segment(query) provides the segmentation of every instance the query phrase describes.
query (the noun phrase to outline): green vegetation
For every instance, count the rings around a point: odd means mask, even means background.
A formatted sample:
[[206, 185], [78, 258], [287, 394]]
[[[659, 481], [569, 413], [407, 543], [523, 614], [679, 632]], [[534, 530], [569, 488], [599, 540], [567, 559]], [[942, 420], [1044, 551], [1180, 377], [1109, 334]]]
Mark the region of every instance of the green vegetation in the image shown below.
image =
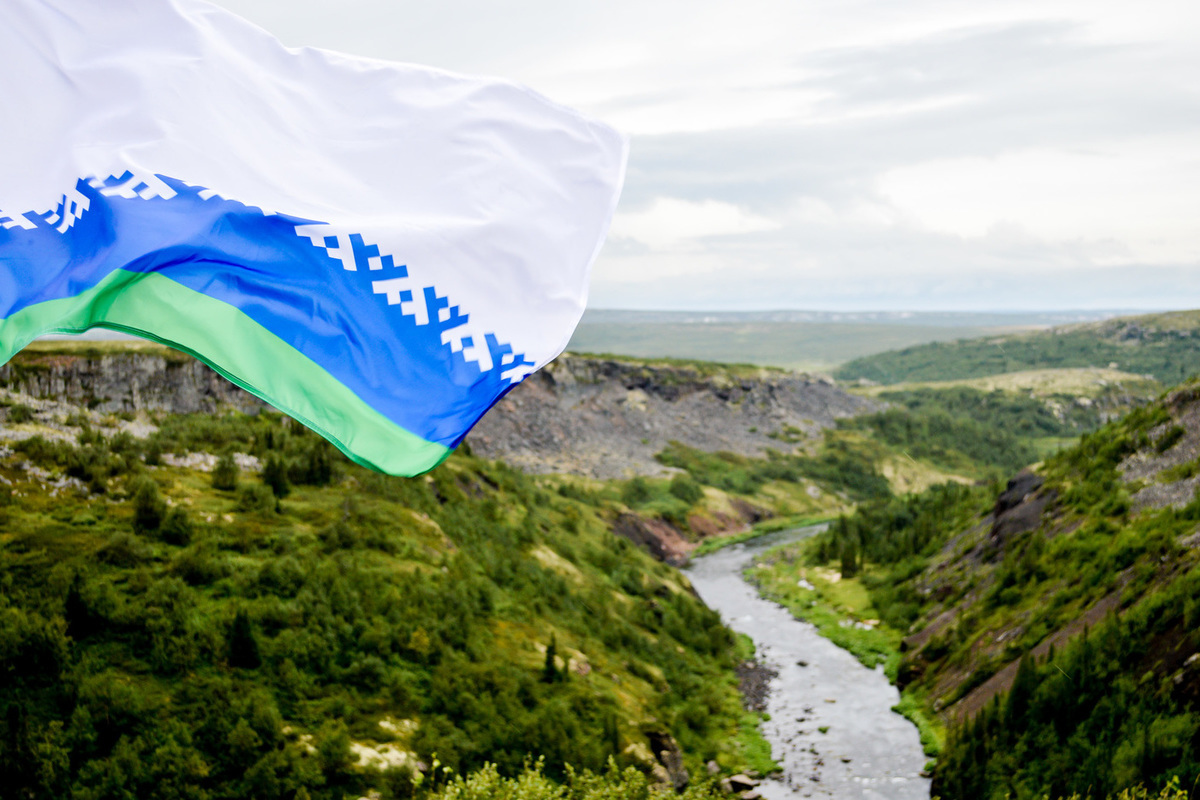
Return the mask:
[[[904, 692], [899, 710], [917, 721], [928, 747], [942, 723], [950, 727], [934, 770], [935, 793], [944, 798], [1036, 798], [1061, 796], [1172, 795], [1200, 774], [1200, 643], [1200, 554], [1189, 543], [1200, 525], [1200, 497], [1173, 507], [1135, 509], [1131, 494], [1139, 485], [1125, 482], [1118, 465], [1136, 453], [1147, 459], [1171, 452], [1187, 437], [1185, 422], [1200, 393], [1192, 384], [1081, 439], [1078, 445], [1049, 457], [1039, 472], [1002, 497], [1000, 521], [990, 515], [1000, 487], [940, 486], [921, 494], [866, 503], [813, 539], [771, 554], [755, 577], [800, 616], [834, 615], [855, 624], [877, 613], [881, 641], [902, 636], [905, 651], [895, 675]], [[1177, 462], [1158, 477], [1165, 482], [1186, 478], [1193, 459]], [[835, 641], [847, 629], [821, 625]], [[861, 654], [862, 641], [843, 644]]]
[[669, 322], [593, 322], [585, 318], [572, 337], [569, 350], [579, 353], [617, 353], [633, 359], [658, 359], [668, 356], [680, 359], [699, 359], [712, 362], [747, 363], [803, 370], [826, 370], [845, 361], [885, 350], [912, 346], [931, 341], [949, 341], [966, 337], [991, 335], [1012, 330], [1012, 325], [999, 325], [990, 320], [977, 324], [940, 325], [834, 322], [777, 322], [755, 321], [690, 323]]
[[[655, 765], [649, 741], [676, 741], [693, 776], [712, 758], [731, 771], [761, 763], [766, 749], [736, 690], [737, 645], [730, 633], [688, 590], [680, 575], [609, 532], [609, 523], [625, 506], [601, 492], [555, 491], [555, 479], [534, 479], [501, 465], [457, 454], [427, 477], [399, 480], [361, 470], [282, 417], [266, 414], [166, 417], [149, 441], [82, 431], [77, 445], [35, 437], [15, 444], [0, 470], [12, 488], [0, 494], [0, 783], [12, 797], [342, 798], [376, 791], [386, 798], [430, 793], [468, 797], [524, 781], [549, 797], [647, 797], [644, 772]], [[201, 448], [255, 454], [270, 471], [241, 472], [238, 491], [214, 488], [212, 475], [176, 467], [147, 468], [144, 457]], [[663, 481], [666, 496], [682, 503], [696, 494], [692, 482]], [[544, 757], [544, 767], [530, 774], [525, 764]], [[280, 500], [280, 474], [291, 488]], [[465, 776], [446, 786], [442, 774]]]
[[1070, 402], [1061, 403], [1059, 415], [1055, 415], [1044, 401], [1003, 391], [984, 392], [966, 387], [953, 387], [942, 389], [921, 389], [881, 393], [879, 397], [893, 404], [893, 408], [874, 414], [861, 416], [844, 423], [847, 427], [871, 431], [888, 446], [952, 472], [975, 475], [1010, 473], [1037, 460], [1039, 456], [1035, 443], [1048, 437], [1070, 437], [1097, 428], [1101, 422], [1100, 413], [1092, 406], [1082, 407]]
[[825, 439], [816, 455], [798, 454], [786, 455], [770, 450], [766, 459], [757, 459], [726, 452], [708, 453], [674, 442], [656, 457], [665, 465], [685, 470], [696, 482], [739, 494], [750, 495], [760, 491], [767, 482], [776, 480], [791, 482], [806, 478], [855, 500], [890, 495], [889, 483], [878, 471], [877, 464], [887, 452], [877, 444], [860, 436], [850, 435], [837, 431], [827, 431]]
[[[894, 680], [900, 657], [899, 649], [900, 637], [896, 632], [870, 622], [875, 612], [861, 584], [848, 580], [831, 580], [805, 570], [796, 558], [796, 546], [789, 545], [769, 552], [753, 567], [748, 570], [747, 577], [756, 583], [764, 596], [786, 606], [795, 616], [813, 623], [821, 634], [852, 654], [870, 669], [883, 664], [886, 673]], [[798, 585], [801, 576], [816, 588], [808, 589]]]
[[[1200, 773], [1200, 711], [1196, 707], [1197, 670], [1183, 662], [1200, 647], [1196, 598], [1200, 596], [1200, 568], [1192, 568], [1168, 586], [1150, 593], [1125, 614], [1109, 616], [1062, 651], [1040, 660], [1024, 655], [1009, 693], [987, 705], [970, 721], [953, 729], [937, 770], [937, 791], [947, 798], [1033, 798], [1091, 792], [1101, 797], [1138, 784], [1158, 788], [1191, 783]], [[1200, 521], [1199, 501], [1188, 512]]]
[[1103, 367], [1113, 364], [1128, 373], [1151, 375], [1162, 383], [1175, 383], [1200, 371], [1200, 321], [1194, 311], [1175, 314], [1128, 318], [1025, 334], [923, 344], [854, 359], [836, 369], [835, 376], [841, 380], [867, 379], [883, 385], [911, 381], [957, 380], [1029, 370], [1074, 367]]
[[707, 785], [693, 786], [678, 794], [671, 788], [653, 784], [643, 773], [631, 768], [620, 770], [612, 765], [603, 773], [569, 771], [566, 781], [561, 783], [545, 775], [542, 763], [538, 762], [514, 777], [505, 777], [491, 764], [467, 776], [457, 776], [441, 789], [431, 796], [431, 800], [498, 800], [502, 798], [519, 798], [523, 800], [652, 800], [656, 798], [678, 798], [682, 800], [698, 800], [723, 796]]
[[748, 530], [734, 534], [705, 538], [693, 553], [693, 557], [698, 557], [721, 549], [725, 547], [753, 540], [771, 533], [817, 525], [831, 520], [833, 518], [826, 515], [792, 515], [775, 518], [757, 523]]

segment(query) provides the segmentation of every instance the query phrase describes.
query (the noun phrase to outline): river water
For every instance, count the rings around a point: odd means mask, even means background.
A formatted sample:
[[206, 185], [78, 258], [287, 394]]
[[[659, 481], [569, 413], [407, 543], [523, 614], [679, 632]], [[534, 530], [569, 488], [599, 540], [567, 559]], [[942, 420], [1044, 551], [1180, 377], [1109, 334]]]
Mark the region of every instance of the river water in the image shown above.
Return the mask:
[[758, 661], [776, 671], [767, 707], [770, 718], [761, 728], [784, 772], [763, 782], [758, 791], [769, 800], [831, 796], [843, 800], [928, 800], [930, 793], [929, 781], [919, 776], [925, 762], [916, 727], [891, 709], [899, 700], [898, 691], [888, 682], [881, 669], [869, 670], [847, 652], [820, 636], [813, 625], [793, 617], [785, 608], [761, 598], [741, 574], [753, 558], [771, 547], [808, 536], [822, 529], [822, 525], [772, 534], [694, 559], [686, 572], [703, 601], [719, 613], [732, 630], [749, 635], [756, 645]]

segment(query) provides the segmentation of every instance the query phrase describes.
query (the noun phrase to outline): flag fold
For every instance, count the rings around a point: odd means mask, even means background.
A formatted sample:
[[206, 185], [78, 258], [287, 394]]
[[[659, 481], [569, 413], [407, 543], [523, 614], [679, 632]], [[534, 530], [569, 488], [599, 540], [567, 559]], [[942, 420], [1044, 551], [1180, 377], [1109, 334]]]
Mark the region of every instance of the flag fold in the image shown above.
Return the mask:
[[322, 434], [358, 463], [393, 474], [416, 474], [438, 464], [486, 410], [517, 382], [562, 352], [585, 306], [589, 271], [607, 231], [624, 176], [628, 141], [614, 130], [516, 84], [310, 49], [289, 49], [255, 26], [201, 0], [130, 0], [106, 5], [50, 0], [6, 0], [0, 11], [0, 174], [0, 364], [39, 335], [101, 327], [135, 333], [190, 352], [233, 381]]

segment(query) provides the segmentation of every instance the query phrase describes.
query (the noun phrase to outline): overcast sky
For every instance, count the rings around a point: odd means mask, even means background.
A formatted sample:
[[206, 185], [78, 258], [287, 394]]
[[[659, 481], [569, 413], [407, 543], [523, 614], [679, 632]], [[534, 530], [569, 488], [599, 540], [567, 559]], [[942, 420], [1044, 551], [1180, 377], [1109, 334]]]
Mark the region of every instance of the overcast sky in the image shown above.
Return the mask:
[[517, 80], [624, 130], [632, 136], [628, 178], [613, 229], [594, 271], [590, 306], [606, 308], [904, 310], [1200, 307], [1200, 2], [886, 0], [569, 1], [219, 0], [292, 45], [309, 45]]

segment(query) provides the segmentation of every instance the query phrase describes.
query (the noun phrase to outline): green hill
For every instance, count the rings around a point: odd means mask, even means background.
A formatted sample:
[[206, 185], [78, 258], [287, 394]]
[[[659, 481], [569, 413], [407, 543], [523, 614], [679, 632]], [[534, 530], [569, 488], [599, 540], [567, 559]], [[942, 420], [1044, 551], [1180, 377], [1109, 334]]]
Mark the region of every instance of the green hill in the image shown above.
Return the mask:
[[[565, 765], [603, 773], [608, 762], [681, 781], [681, 766], [700, 776], [710, 758], [732, 771], [769, 765], [752, 717], [742, 710], [733, 668], [746, 654], [714, 613], [702, 606], [680, 574], [610, 532], [612, 519], [624, 509], [617, 489], [528, 477], [503, 465], [457, 454], [427, 477], [388, 478], [351, 465], [316, 436], [275, 413], [165, 416], [148, 440], [94, 428], [85, 413], [50, 425], [47, 434], [12, 442], [0, 452], [0, 779], [4, 797], [309, 798], [404, 797], [493, 763], [501, 776], [518, 775], [531, 759], [543, 758], [546, 776], [566, 779]], [[38, 422], [30, 407], [9, 406], [7, 422], [19, 432]], [[207, 469], [204, 451], [258, 459], [258, 475], [226, 456]]]
[[[1200, 384], [1190, 383], [1110, 424], [1002, 486], [941, 486], [922, 494], [867, 503], [808, 544], [774, 553], [756, 574], [765, 589], [822, 626], [867, 661], [884, 660], [904, 691], [903, 710], [926, 723], [927, 746], [937, 757], [934, 792], [944, 798], [1041, 798], [1073, 795], [1105, 797], [1139, 786], [1166, 790], [1175, 780], [1187, 791], [1200, 771], [1200, 470]], [[851, 626], [873, 618], [882, 623]]]
[[947, 342], [965, 338], [1012, 333], [1073, 321], [1094, 320], [1111, 315], [1099, 312], [1023, 313], [947, 312], [825, 312], [803, 311], [715, 312], [647, 311], [588, 309], [570, 340], [569, 350], [580, 353], [612, 353], [641, 358], [667, 357], [776, 366], [799, 370], [824, 371], [853, 358], [934, 341]]
[[1200, 310], [1113, 319], [1101, 322], [1059, 327], [1044, 331], [925, 344], [858, 358], [844, 364], [835, 371], [836, 378], [846, 381], [864, 380], [884, 384], [907, 382], [957, 380], [1033, 370], [1090, 367], [1109, 367], [1140, 375], [1148, 375], [1168, 385], [1200, 372]]

